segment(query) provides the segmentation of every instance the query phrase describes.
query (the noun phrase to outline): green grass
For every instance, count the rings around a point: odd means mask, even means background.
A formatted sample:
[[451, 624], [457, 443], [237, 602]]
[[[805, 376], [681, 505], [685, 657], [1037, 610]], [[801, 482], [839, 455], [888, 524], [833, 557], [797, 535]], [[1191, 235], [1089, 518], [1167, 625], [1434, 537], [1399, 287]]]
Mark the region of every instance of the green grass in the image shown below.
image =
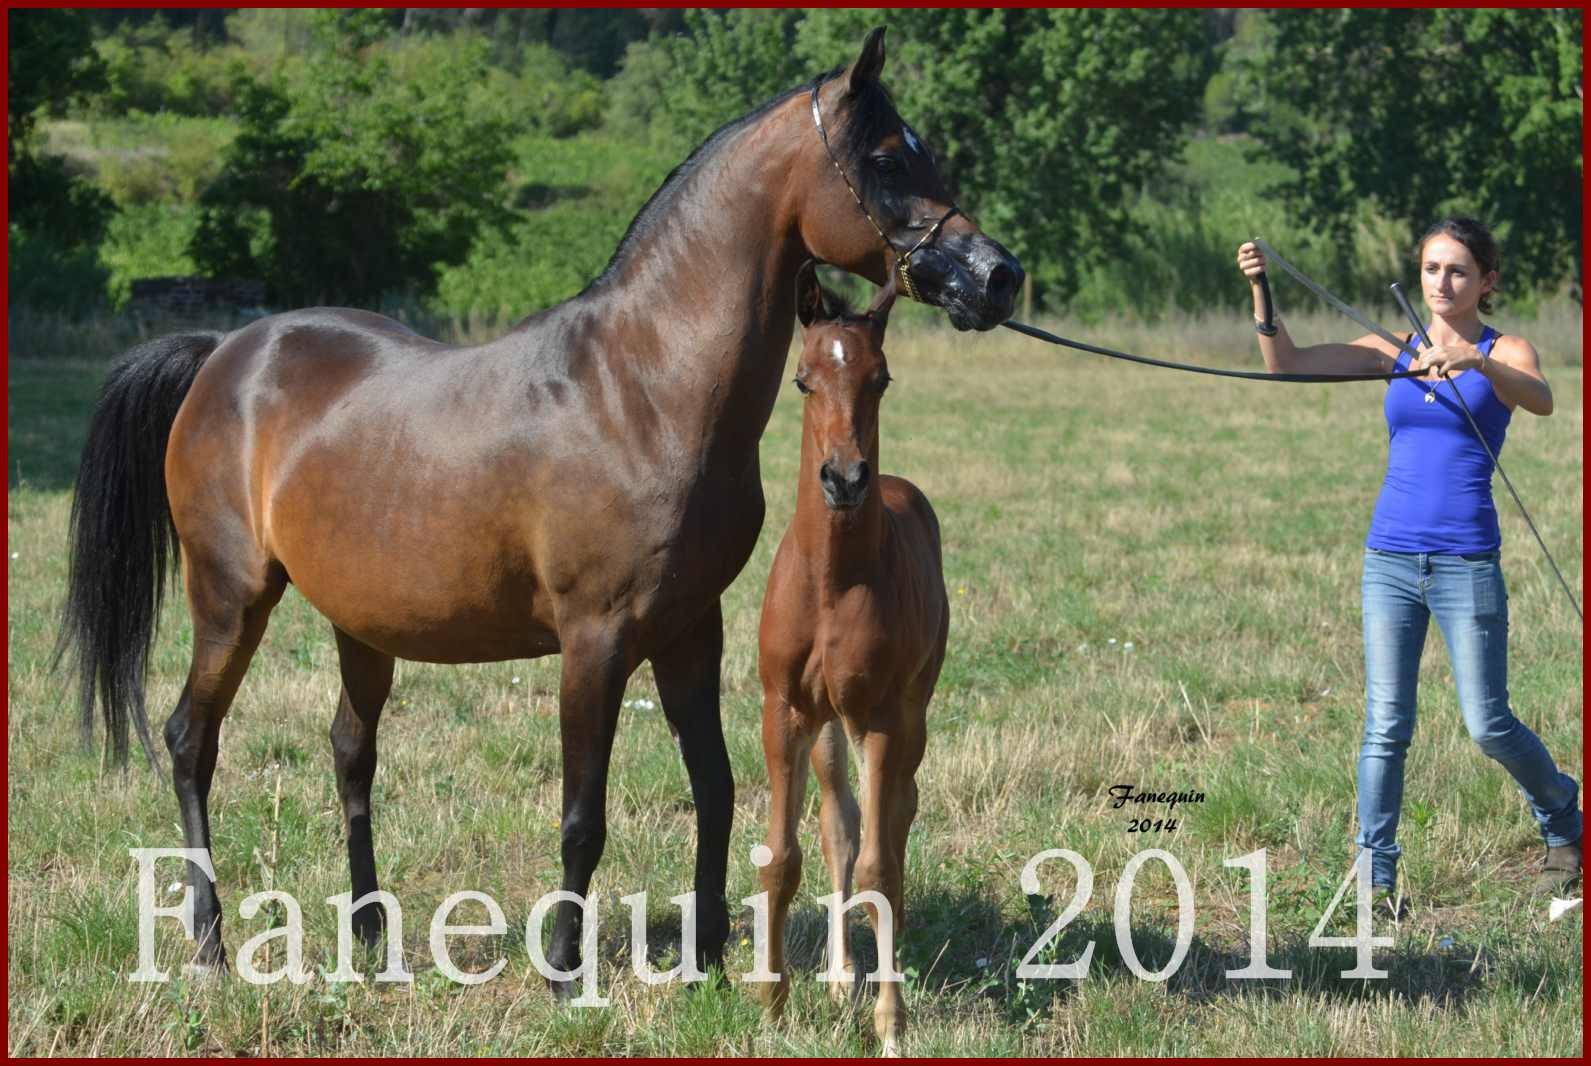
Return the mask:
[[[1297, 386], [1220, 382], [1066, 354], [1008, 334], [955, 336], [905, 322], [893, 333], [882, 463], [925, 489], [940, 515], [953, 617], [909, 852], [901, 966], [909, 972], [907, 1052], [944, 1055], [1579, 1055], [1582, 1039], [1581, 914], [1553, 923], [1526, 889], [1541, 843], [1515, 786], [1465, 736], [1440, 638], [1433, 633], [1422, 669], [1421, 721], [1409, 758], [1404, 871], [1415, 909], [1377, 961], [1392, 977], [1368, 983], [1340, 979], [1350, 952], [1307, 948], [1307, 938], [1351, 860], [1353, 778], [1363, 687], [1357, 601], [1359, 549], [1385, 456], [1379, 385]], [[803, 829], [809, 867], [790, 925], [796, 983], [786, 1021], [766, 1024], [743, 987], [646, 989], [630, 974], [626, 893], [648, 890], [656, 962], [670, 966], [671, 895], [688, 889], [695, 841], [687, 780], [659, 711], [627, 706], [612, 766], [609, 844], [594, 886], [602, 917], [601, 1011], [559, 1011], [528, 960], [522, 933], [533, 900], [558, 885], [556, 659], [459, 667], [401, 664], [385, 718], [374, 801], [379, 872], [403, 904], [409, 985], [134, 985], [133, 847], [181, 843], [169, 783], [142, 771], [108, 778], [79, 746], [67, 678], [46, 668], [65, 576], [66, 491], [105, 353], [132, 328], [99, 322], [84, 332], [24, 321], [28, 358], [9, 366], [8, 576], [8, 1050], [13, 1054], [875, 1054], [869, 1012], [832, 1008], [815, 980], [823, 935], [814, 789]], [[348, 890], [341, 824], [326, 736], [338, 689], [330, 627], [290, 590], [277, 612], [225, 727], [211, 810], [229, 951], [266, 927], [237, 917], [240, 900], [265, 885], [259, 857], [277, 840], [274, 880], [303, 902], [308, 967], [331, 969], [337, 941], [326, 897]], [[737, 786], [730, 900], [757, 890], [749, 852], [766, 830], [754, 640], [763, 581], [793, 503], [800, 407], [786, 389], [762, 447], [769, 513], [755, 556], [727, 595], [723, 714]], [[1573, 777], [1581, 778], [1582, 632], [1518, 516], [1501, 500], [1511, 602], [1511, 684], [1517, 709]], [[1515, 418], [1504, 462], [1573, 586], [1582, 586], [1583, 382], [1577, 313], [1514, 327], [1543, 350], [1559, 413]], [[1194, 942], [1177, 975], [1161, 985], [1136, 980], [1121, 959], [1110, 920], [1116, 884], [1130, 855], [1152, 845], [1172, 851], [1195, 885]], [[1044, 899], [1024, 897], [1018, 876], [1030, 856], [1056, 846], [1082, 853], [1095, 869], [1094, 895], [1048, 958], [1067, 962], [1095, 941], [1091, 975], [1082, 982], [1019, 982], [1015, 966], [1072, 893], [1065, 863], [1043, 867]], [[425, 935], [432, 910], [461, 887], [492, 894], [513, 930], [498, 946], [457, 942], [456, 959], [510, 961], [498, 980], [465, 990], [433, 972]], [[1167, 357], [1253, 365], [1252, 330], [1239, 315], [1159, 325], [1047, 323], [1062, 332]], [[1221, 863], [1268, 848], [1270, 963], [1295, 970], [1291, 981], [1231, 982], [1222, 973], [1247, 959], [1248, 875]], [[1162, 966], [1176, 934], [1175, 893], [1165, 867], [1151, 861], [1137, 877], [1131, 934], [1145, 967]], [[1117, 783], [1205, 792], [1206, 803], [1179, 807], [1176, 833], [1130, 834], [1105, 790]], [[152, 660], [149, 701], [158, 722], [175, 701], [188, 661], [182, 597], [169, 607]], [[734, 907], [731, 976], [750, 970], [750, 910]], [[1291, 314], [1296, 337], [1341, 336], [1340, 321]], [[174, 968], [184, 944], [161, 922], [161, 959]], [[626, 700], [658, 698], [644, 668]]]

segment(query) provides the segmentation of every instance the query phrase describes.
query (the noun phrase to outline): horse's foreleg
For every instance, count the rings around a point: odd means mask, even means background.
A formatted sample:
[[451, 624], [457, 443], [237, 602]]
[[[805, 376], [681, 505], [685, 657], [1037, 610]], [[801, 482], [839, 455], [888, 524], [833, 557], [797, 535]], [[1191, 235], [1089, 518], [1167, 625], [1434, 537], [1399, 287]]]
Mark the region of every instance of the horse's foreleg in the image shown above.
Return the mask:
[[729, 842], [733, 814], [734, 786], [721, 724], [720, 699], [720, 673], [723, 643], [721, 610], [716, 602], [701, 620], [663, 654], [651, 660], [664, 712], [677, 738], [689, 778], [697, 818], [698, 846], [694, 880], [697, 914], [697, 955], [700, 967], [723, 966], [724, 951], [729, 935], [729, 918], [725, 896]]
[[[890, 909], [891, 944], [884, 944], [881, 914], [871, 903], [866, 908], [874, 926], [879, 968], [898, 970], [898, 945], [904, 929], [904, 863], [907, 835], [916, 806], [916, 788], [913, 778], [924, 749], [920, 720], [914, 723], [901, 716], [891, 721], [890, 730], [867, 733], [861, 744], [867, 769], [863, 785], [864, 797], [863, 842], [856, 869], [857, 886], [860, 890], [878, 892]], [[874, 1014], [875, 1029], [886, 1057], [899, 1055], [908, 1017], [900, 982], [881, 982]]]
[[[636, 663], [629, 642], [609, 632], [565, 632], [560, 634], [563, 649], [560, 694], [560, 727], [563, 771], [561, 845], [563, 872], [562, 889], [585, 899], [592, 875], [605, 848], [606, 828], [605, 794], [611, 753], [624, 687]], [[582, 912], [575, 904], [559, 902], [546, 961], [563, 971], [577, 971], [581, 960]], [[552, 982], [553, 991], [560, 999], [569, 1000], [576, 992], [573, 982]]]
[[[196, 558], [184, 545], [182, 562], [193, 627], [193, 655], [188, 680], [164, 731], [183, 826], [185, 847], [209, 852], [211, 841], [207, 802], [217, 761], [220, 727], [263, 634], [270, 612], [285, 588], [285, 580], [262, 567], [255, 581], [240, 576], [236, 567], [223, 567], [208, 557]], [[221, 911], [216, 887], [198, 865], [189, 862], [188, 879], [194, 902], [194, 934], [199, 943], [193, 966], [200, 973], [225, 970], [226, 957], [221, 938]]]
[[772, 1014], [783, 1012], [790, 986], [785, 957], [785, 928], [788, 911], [801, 881], [802, 854], [798, 836], [799, 821], [804, 802], [808, 754], [818, 734], [808, 721], [776, 692], [765, 693], [762, 732], [770, 789], [768, 845], [772, 858], [760, 871], [760, 881], [769, 898], [769, 971], [778, 975], [778, 982], [759, 985], [759, 994]]
[[[377, 890], [370, 808], [370, 793], [377, 762], [376, 736], [379, 719], [391, 687], [394, 670], [394, 657], [375, 650], [337, 629], [336, 634], [342, 683], [338, 708], [330, 732], [338, 789], [344, 812], [352, 892], [355, 901]], [[353, 912], [353, 929], [367, 946], [374, 948], [380, 941], [384, 912], [373, 903]]]
[[[848, 746], [841, 722], [833, 718], [823, 726], [811, 751], [810, 762], [819, 782], [822, 799], [820, 815], [820, 841], [832, 891], [847, 899], [851, 896], [853, 872], [860, 846], [860, 812], [848, 778]], [[841, 930], [839, 967], [849, 974], [854, 974], [848, 935], [843, 922]], [[830, 998], [843, 1003], [859, 986], [852, 984], [832, 983], [829, 987]]]

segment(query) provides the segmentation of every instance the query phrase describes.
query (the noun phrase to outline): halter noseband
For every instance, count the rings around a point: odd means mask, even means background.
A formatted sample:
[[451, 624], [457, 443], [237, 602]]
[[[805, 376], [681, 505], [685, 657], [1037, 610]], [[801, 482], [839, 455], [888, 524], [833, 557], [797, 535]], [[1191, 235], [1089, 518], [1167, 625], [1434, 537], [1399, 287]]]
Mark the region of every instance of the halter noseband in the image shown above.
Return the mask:
[[916, 290], [909, 276], [910, 261], [913, 254], [927, 245], [938, 236], [946, 222], [955, 215], [964, 213], [954, 203], [908, 251], [901, 253], [872, 216], [831, 147], [823, 121], [819, 104], [819, 85], [814, 84], [811, 93], [811, 109], [814, 122], [829, 158], [856, 202], [859, 209], [887, 249], [896, 255], [895, 273], [898, 277], [901, 291], [916, 302], [925, 302]]

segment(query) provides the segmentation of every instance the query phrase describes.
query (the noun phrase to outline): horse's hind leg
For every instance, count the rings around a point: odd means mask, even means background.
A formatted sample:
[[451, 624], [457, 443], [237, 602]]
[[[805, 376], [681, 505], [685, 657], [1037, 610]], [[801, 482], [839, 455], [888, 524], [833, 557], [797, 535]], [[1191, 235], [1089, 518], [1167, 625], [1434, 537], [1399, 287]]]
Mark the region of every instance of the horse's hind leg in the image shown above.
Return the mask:
[[[339, 794], [344, 811], [353, 901], [377, 890], [370, 805], [370, 793], [377, 762], [376, 737], [380, 715], [390, 691], [394, 670], [394, 657], [378, 651], [336, 629], [342, 684], [340, 699], [330, 734]], [[364, 944], [373, 948], [380, 942], [384, 911], [374, 903], [358, 908], [352, 915], [352, 927]]]
[[[209, 852], [211, 842], [208, 814], [208, 799], [217, 757], [220, 725], [231, 704], [265, 628], [270, 613], [285, 588], [285, 575], [264, 561], [254, 566], [237, 564], [236, 560], [193, 551], [184, 543], [181, 561], [193, 625], [193, 657], [187, 684], [164, 730], [187, 848]], [[194, 902], [194, 934], [200, 942], [194, 964], [199, 973], [226, 968], [219, 901], [214, 884], [198, 866], [190, 862], [187, 875]]]
[[[833, 892], [840, 893], [843, 901], [851, 896], [853, 871], [858, 856], [860, 840], [860, 811], [848, 779], [848, 746], [841, 722], [836, 718], [825, 723], [812, 750], [810, 761], [821, 788], [820, 841]], [[830, 998], [841, 1003], [860, 992], [860, 984], [853, 979], [846, 984], [832, 982], [828, 987]], [[848, 934], [842, 921], [839, 966], [848, 974], [854, 974]]]
[[721, 612], [716, 604], [695, 626], [652, 662], [663, 710], [676, 736], [688, 774], [696, 813], [698, 840], [694, 885], [697, 910], [697, 954], [700, 967], [721, 966], [729, 933], [729, 917], [725, 898], [728, 854], [734, 799], [734, 785], [720, 717], [720, 673], [723, 642]]

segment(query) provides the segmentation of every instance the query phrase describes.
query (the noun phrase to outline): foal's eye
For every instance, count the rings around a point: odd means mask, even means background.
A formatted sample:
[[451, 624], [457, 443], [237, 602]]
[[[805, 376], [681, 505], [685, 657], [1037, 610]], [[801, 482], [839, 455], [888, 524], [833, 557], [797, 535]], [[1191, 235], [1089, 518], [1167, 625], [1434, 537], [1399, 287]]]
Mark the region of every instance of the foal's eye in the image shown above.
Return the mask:
[[794, 385], [803, 396], [810, 395], [812, 390], [800, 377], [793, 379]]
[[880, 375], [874, 384], [874, 389], [880, 394], [884, 393], [894, 379], [886, 372]]

